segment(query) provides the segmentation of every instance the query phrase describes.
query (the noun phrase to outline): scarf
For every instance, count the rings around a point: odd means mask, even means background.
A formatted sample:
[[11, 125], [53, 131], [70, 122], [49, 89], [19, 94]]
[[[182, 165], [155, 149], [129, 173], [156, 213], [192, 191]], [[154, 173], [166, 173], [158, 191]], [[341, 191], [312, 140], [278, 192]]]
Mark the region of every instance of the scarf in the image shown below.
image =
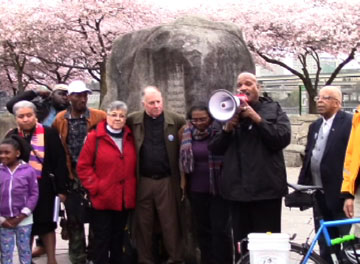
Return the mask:
[[[30, 157], [28, 163], [35, 169], [38, 180], [39, 178], [40, 180], [41, 176], [43, 165], [45, 153], [44, 138], [45, 129], [44, 128], [40, 123], [36, 123], [35, 131], [32, 135], [30, 143], [31, 147]], [[18, 130], [21, 137], [25, 137], [23, 131], [19, 128]]]
[[112, 137], [118, 138], [122, 138], [124, 133], [124, 129], [117, 130], [113, 129], [107, 124], [106, 127], [106, 132]]
[[[193, 126], [189, 121], [185, 126], [180, 147], [180, 158], [179, 160], [180, 170], [185, 173], [188, 174], [192, 173], [194, 168], [194, 160], [192, 148], [192, 140], [202, 140], [210, 136], [214, 136], [214, 130], [212, 124], [204, 131], [200, 131]], [[218, 193], [218, 184], [219, 178], [221, 174], [222, 163], [223, 157], [214, 155], [209, 151], [209, 176], [210, 188], [209, 192], [214, 195]]]

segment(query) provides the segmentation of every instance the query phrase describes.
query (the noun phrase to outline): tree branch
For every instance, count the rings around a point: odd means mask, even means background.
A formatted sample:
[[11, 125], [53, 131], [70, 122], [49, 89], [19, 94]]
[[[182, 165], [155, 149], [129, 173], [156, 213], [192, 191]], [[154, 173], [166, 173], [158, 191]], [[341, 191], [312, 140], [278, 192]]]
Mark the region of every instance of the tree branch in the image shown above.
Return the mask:
[[321, 67], [320, 60], [320, 56], [319, 58], [318, 54], [314, 48], [309, 48], [313, 51], [310, 53], [312, 57], [315, 61], [317, 66], [317, 68], [315, 76], [315, 79], [314, 86], [316, 92], [317, 90], [320, 78], [320, 73], [322, 69]]
[[269, 63], [278, 65], [286, 69], [292, 73], [293, 74], [297, 76], [304, 82], [305, 82], [305, 78], [301, 73], [290, 67], [284, 63], [278, 60], [277, 60], [270, 58], [264, 54], [258, 51], [256, 51], [257, 54], [267, 62]]
[[97, 81], [100, 83], [101, 81], [101, 79], [95, 74], [93, 70], [88, 69], [89, 74]]
[[341, 63], [340, 63], [331, 75], [327, 82], [326, 81], [325, 85], [331, 85], [331, 84], [343, 67], [352, 60], [354, 59], [355, 51], [356, 53], [356, 48], [352, 48], [352, 49], [347, 58]]
[[37, 55], [24, 53], [26, 55], [34, 57], [48, 64], [60, 66], [68, 68], [71, 68], [83, 70], [98, 70], [98, 68], [96, 67], [86, 66], [70, 65], [65, 63], [53, 61], [43, 57]]

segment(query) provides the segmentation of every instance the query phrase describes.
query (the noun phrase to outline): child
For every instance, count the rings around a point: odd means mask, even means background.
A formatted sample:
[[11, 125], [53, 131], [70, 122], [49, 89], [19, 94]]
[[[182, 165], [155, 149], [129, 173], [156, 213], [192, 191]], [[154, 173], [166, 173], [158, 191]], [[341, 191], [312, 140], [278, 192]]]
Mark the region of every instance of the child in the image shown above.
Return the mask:
[[2, 141], [0, 145], [0, 235], [1, 264], [12, 264], [14, 245], [16, 236], [16, 243], [18, 248], [20, 264], [31, 264], [31, 257], [30, 240], [32, 225], [32, 212], [36, 205], [38, 197], [38, 186], [36, 172], [30, 165], [21, 160], [21, 156], [23, 147], [19, 138], [15, 136], [11, 138], [7, 138]]

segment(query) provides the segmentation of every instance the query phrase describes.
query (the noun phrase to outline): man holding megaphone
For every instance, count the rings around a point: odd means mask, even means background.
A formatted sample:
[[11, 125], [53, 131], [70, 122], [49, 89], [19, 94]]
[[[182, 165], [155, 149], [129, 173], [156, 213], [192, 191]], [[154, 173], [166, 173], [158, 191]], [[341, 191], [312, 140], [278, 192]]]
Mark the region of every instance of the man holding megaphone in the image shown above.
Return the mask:
[[[229, 118], [228, 114], [234, 109], [229, 101], [222, 99], [217, 100], [224, 105], [213, 106], [209, 101], [210, 112], [220, 113], [220, 118], [227, 119], [222, 127], [217, 131], [216, 135], [210, 143], [209, 148], [214, 154], [224, 154], [223, 176], [220, 180], [220, 192], [223, 197], [231, 202], [232, 224], [233, 228], [235, 248], [238, 242], [253, 232], [281, 232], [281, 204], [282, 198], [287, 192], [286, 169], [282, 150], [290, 143], [291, 135], [290, 122], [285, 112], [283, 112], [279, 104], [268, 97], [260, 97], [260, 88], [253, 73], [243, 72], [237, 77], [237, 90], [242, 96], [234, 112]], [[240, 257], [237, 253], [236, 260]]]

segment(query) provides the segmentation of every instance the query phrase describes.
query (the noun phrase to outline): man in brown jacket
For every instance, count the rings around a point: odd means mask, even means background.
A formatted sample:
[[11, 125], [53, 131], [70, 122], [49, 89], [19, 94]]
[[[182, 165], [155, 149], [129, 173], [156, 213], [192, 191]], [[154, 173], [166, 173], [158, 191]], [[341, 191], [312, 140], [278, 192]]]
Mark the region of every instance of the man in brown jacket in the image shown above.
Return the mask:
[[153, 246], [154, 223], [157, 223], [156, 218], [158, 218], [161, 230], [165, 248], [169, 256], [168, 263], [183, 263], [183, 245], [181, 237], [179, 217], [180, 185], [180, 176], [178, 164], [179, 158], [179, 146], [178, 131], [185, 123], [184, 118], [172, 112], [163, 110], [163, 98], [159, 89], [152, 86], [147, 86], [143, 91], [143, 97], [142, 101], [145, 111], [141, 111], [130, 114], [127, 120], [134, 134], [137, 153], [137, 168], [138, 182], [136, 208], [135, 212], [137, 224], [135, 234], [138, 252], [138, 263], [145, 264], [153, 264], [155, 262], [152, 250]]
[[[76, 167], [79, 155], [87, 135], [88, 131], [96, 127], [99, 122], [106, 118], [106, 113], [103, 111], [87, 107], [88, 94], [92, 91], [87, 88], [84, 82], [80, 81], [73, 81], [69, 86], [68, 90], [70, 105], [68, 109], [58, 113], [52, 126], [57, 129], [66, 153], [67, 163], [69, 174], [69, 193], [79, 191], [82, 187], [76, 173]], [[70, 259], [73, 264], [85, 264], [87, 259], [84, 226], [69, 210], [70, 209], [66, 207], [68, 219], [69, 243], [69, 253]], [[71, 195], [69, 195], [64, 207], [75, 201], [71, 201]]]

